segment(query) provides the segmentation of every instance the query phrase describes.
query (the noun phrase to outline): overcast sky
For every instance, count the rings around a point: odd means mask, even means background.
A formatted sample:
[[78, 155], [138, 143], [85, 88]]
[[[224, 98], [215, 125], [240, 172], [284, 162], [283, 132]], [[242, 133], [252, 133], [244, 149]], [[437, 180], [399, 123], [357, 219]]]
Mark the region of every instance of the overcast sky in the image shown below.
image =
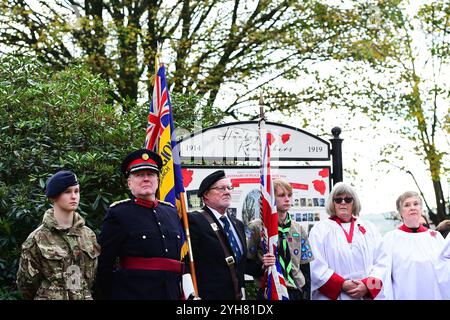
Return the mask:
[[[337, 125], [342, 129], [343, 151], [344, 181], [353, 185], [361, 198], [362, 204], [362, 214], [373, 213], [382, 213], [396, 210], [395, 202], [398, 196], [405, 191], [411, 190], [419, 192], [418, 188], [410, 174], [397, 167], [402, 167], [412, 172], [430, 207], [435, 208], [436, 206], [432, 181], [426, 165], [413, 151], [414, 146], [410, 141], [391, 135], [387, 129], [408, 124], [403, 119], [385, 120], [375, 125], [362, 116], [350, 117], [345, 110], [332, 110], [321, 114], [315, 119], [311, 116], [311, 123], [308, 127], [303, 129], [326, 140], [332, 138], [331, 129]], [[421, 47], [425, 41], [420, 33], [416, 33], [413, 37], [416, 46], [417, 72], [422, 78], [431, 77], [432, 70], [429, 58]], [[382, 158], [380, 151], [386, 144], [398, 142], [402, 147], [403, 161], [392, 160], [390, 164], [378, 163]], [[302, 126], [298, 116], [284, 116], [279, 113], [272, 113], [267, 115], [269, 121], [282, 123], [297, 127]], [[322, 75], [335, 73], [335, 76], [339, 77], [339, 70], [335, 67], [336, 61], [324, 62], [322, 67], [316, 65]], [[450, 148], [448, 135], [441, 131], [436, 140], [440, 150], [442, 151]], [[315, 80], [305, 76], [295, 82], [286, 82], [286, 86], [296, 88], [307, 85]], [[441, 182], [445, 198], [450, 198], [449, 188], [450, 182], [443, 174]], [[445, 84], [450, 77], [449, 64], [441, 68], [441, 79]], [[411, 2], [408, 13], [413, 14], [425, 0], [416, 0]], [[440, 112], [438, 116], [443, 116], [449, 109], [448, 100], [444, 102], [440, 101]], [[326, 3], [332, 4], [341, 3], [346, 1], [333, 0]], [[226, 100], [226, 95], [233, 93], [224, 91], [221, 96]], [[254, 106], [256, 113], [258, 106]], [[300, 113], [302, 106], [298, 106]], [[325, 130], [325, 134], [321, 131]]]
[[[376, 164], [381, 159], [380, 150], [385, 143], [396, 138], [379, 128], [383, 126], [391, 126], [397, 124], [388, 121], [378, 125], [377, 130], [363, 117], [357, 117], [349, 120], [346, 112], [333, 110], [323, 114], [320, 120], [320, 126], [325, 129], [328, 135], [324, 135], [318, 130], [317, 123], [313, 123], [310, 127], [303, 129], [326, 140], [331, 139], [331, 128], [338, 126], [342, 128], [343, 148], [343, 168], [356, 173], [356, 175], [344, 171], [344, 181], [354, 185], [362, 201], [362, 214], [371, 213], [380, 213], [395, 210], [395, 201], [399, 194], [407, 190], [418, 190], [411, 176], [405, 172], [398, 169], [394, 166], [387, 164]], [[434, 192], [430, 177], [425, 165], [419, 157], [412, 154], [405, 154], [405, 160], [401, 163], [393, 163], [393, 165], [404, 166], [414, 174], [431, 207], [435, 207]], [[297, 117], [287, 117], [275, 113], [269, 114], [267, 120], [286, 124], [296, 127], [300, 125]], [[443, 180], [442, 185], [445, 197], [449, 197], [449, 184], [448, 180]], [[344, 3], [347, 1], [333, 0], [327, 0], [328, 4]], [[421, 1], [412, 1], [412, 10], [416, 9]], [[293, 86], [297, 86], [306, 79], [300, 79]], [[230, 93], [225, 90], [221, 93], [225, 97]], [[368, 128], [360, 129], [361, 124]], [[401, 140], [402, 144], [409, 143]]]

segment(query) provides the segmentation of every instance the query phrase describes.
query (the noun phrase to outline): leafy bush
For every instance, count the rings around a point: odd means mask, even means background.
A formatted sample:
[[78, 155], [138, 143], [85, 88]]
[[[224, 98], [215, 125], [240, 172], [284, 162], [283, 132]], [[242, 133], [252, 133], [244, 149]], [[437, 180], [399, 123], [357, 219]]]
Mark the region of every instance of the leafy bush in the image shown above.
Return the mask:
[[127, 197], [126, 185], [118, 169], [122, 158], [131, 150], [142, 146], [145, 133], [147, 107], [126, 106], [127, 113], [120, 112], [121, 108], [112, 105], [110, 96], [111, 88], [104, 80], [92, 74], [83, 65], [74, 65], [64, 70], [56, 71], [47, 68], [32, 58], [20, 59], [9, 57], [0, 57], [0, 250], [0, 299], [13, 299], [18, 297], [15, 287], [15, 277], [21, 245], [31, 231], [40, 224], [43, 214], [50, 204], [43, 194], [46, 179], [60, 169], [74, 170], [80, 182], [81, 200], [79, 211], [85, 218], [88, 226], [98, 232], [105, 210], [111, 202]]

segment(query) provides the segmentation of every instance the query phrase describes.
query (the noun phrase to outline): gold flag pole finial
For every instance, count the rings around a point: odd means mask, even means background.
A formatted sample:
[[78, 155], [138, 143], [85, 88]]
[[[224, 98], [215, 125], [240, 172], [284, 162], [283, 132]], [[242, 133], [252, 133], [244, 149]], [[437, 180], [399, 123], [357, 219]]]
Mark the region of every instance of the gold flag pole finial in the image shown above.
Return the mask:
[[154, 68], [155, 72], [154, 73], [151, 77], [151, 82], [154, 87], [156, 76], [160, 67], [163, 65], [162, 58], [162, 52], [161, 54], [162, 47], [159, 43], [158, 41], [157, 44], [157, 51], [155, 55]]
[[158, 70], [162, 63], [162, 47], [158, 41], [157, 46], [157, 51], [155, 57], [155, 74], [157, 74]]

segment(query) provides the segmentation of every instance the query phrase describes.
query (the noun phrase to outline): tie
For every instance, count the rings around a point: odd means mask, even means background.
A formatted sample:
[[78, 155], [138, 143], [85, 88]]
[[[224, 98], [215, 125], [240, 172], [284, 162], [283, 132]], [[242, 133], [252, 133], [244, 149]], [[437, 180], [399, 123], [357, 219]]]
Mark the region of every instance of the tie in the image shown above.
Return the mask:
[[239, 261], [241, 257], [241, 253], [237, 240], [234, 235], [231, 229], [229, 220], [228, 220], [226, 216], [223, 216], [219, 219], [223, 222], [224, 226], [224, 230], [228, 238], [229, 243], [232, 249], [237, 262], [239, 262]]

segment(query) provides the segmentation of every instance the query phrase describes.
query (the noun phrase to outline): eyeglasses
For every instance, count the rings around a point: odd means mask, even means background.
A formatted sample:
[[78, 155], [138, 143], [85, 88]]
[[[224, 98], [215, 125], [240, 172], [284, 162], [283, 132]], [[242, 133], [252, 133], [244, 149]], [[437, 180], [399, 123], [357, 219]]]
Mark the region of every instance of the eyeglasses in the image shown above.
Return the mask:
[[226, 190], [231, 191], [235, 188], [231, 186], [223, 186], [221, 187], [213, 187], [209, 189], [216, 189], [220, 191], [221, 192], [225, 192]]
[[346, 198], [333, 198], [333, 201], [338, 204], [343, 203], [341, 202], [346, 201], [344, 202], [348, 204], [351, 203], [353, 200], [353, 198], [349, 197], [344, 197]]

